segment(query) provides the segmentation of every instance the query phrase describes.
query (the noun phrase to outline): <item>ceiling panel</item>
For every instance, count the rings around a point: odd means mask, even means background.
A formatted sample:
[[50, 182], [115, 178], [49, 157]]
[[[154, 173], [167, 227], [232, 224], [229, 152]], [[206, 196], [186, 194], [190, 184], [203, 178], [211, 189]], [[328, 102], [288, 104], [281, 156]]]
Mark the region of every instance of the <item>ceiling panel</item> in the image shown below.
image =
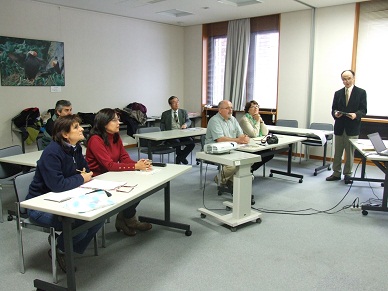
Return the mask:
[[[321, 7], [332, 6], [366, 1], [368, 0], [305, 0], [301, 1], [295, 0], [264, 0], [260, 3], [240, 7], [224, 4], [216, 0], [81, 0], [32, 0], [32, 1], [51, 4], [97, 12], [111, 14], [126, 17], [146, 20], [155, 22], [182, 26], [186, 26], [252, 17], [310, 9], [309, 7]], [[176, 11], [175, 15], [162, 13], [169, 10]]]

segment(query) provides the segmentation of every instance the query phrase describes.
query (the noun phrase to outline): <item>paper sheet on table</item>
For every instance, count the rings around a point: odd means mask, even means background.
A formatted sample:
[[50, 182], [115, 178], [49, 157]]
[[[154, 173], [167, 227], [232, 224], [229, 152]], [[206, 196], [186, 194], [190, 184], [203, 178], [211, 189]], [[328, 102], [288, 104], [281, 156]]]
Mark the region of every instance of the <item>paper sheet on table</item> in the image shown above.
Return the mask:
[[86, 195], [82, 195], [70, 200], [65, 203], [63, 207], [73, 212], [79, 213], [83, 213], [91, 211], [108, 206], [113, 205], [115, 202], [106, 195], [105, 191], [94, 191]]
[[326, 136], [323, 132], [319, 131], [314, 131], [313, 129], [312, 134], [319, 137], [321, 141], [322, 146], [324, 146], [326, 142]]
[[91, 191], [92, 190], [88, 189], [78, 187], [71, 190], [60, 192], [50, 192], [45, 195], [44, 200], [47, 200], [57, 202], [62, 202], [70, 199], [76, 197], [82, 196]]
[[135, 173], [143, 175], [152, 175], [161, 171], [161, 169], [153, 168], [151, 169], [153, 170], [142, 171], [144, 170], [140, 171], [136, 171]]
[[80, 186], [81, 188], [94, 189], [108, 190], [112, 190], [118, 187], [122, 186], [126, 184], [126, 182], [121, 182], [111, 181], [96, 179], [92, 179], [92, 180]]

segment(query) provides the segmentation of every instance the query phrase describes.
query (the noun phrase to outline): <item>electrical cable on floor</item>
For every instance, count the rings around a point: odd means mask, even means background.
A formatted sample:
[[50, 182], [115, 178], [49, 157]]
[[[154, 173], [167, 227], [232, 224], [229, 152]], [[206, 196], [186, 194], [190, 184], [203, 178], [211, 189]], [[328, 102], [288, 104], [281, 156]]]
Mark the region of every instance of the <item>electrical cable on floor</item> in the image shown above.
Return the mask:
[[[336, 211], [330, 212], [331, 211], [340, 205], [342, 202], [346, 197], [350, 191], [352, 187], [353, 183], [350, 183], [350, 185], [347, 191], [340, 201], [337, 204], [330, 208], [325, 210], [319, 210], [312, 208], [303, 209], [297, 210], [267, 209], [263, 208], [259, 208], [251, 207], [252, 209], [265, 213], [279, 214], [294, 215], [299, 215], [301, 216], [319, 214], [323, 213], [326, 214], [334, 214], [346, 209], [347, 209], [353, 206], [352, 204], [350, 205], [346, 205]], [[361, 159], [359, 163], [358, 163], [354, 173], [353, 176], [354, 178], [361, 161]], [[313, 211], [309, 213], [303, 213], [307, 211]]]

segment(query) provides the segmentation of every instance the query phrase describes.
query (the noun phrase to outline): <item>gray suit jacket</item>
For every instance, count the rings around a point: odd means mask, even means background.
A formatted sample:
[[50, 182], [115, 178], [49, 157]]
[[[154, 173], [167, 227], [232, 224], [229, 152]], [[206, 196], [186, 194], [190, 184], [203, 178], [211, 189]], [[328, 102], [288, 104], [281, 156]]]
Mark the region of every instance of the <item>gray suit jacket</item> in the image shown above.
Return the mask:
[[[161, 118], [160, 127], [162, 131], [169, 130], [173, 129], [172, 128], [172, 114], [171, 109], [168, 110], [163, 112]], [[180, 125], [181, 127], [184, 123], [185, 124], [188, 126], [186, 127], [190, 127], [191, 123], [191, 120], [189, 119], [187, 111], [183, 109], [178, 109], [178, 117]]]

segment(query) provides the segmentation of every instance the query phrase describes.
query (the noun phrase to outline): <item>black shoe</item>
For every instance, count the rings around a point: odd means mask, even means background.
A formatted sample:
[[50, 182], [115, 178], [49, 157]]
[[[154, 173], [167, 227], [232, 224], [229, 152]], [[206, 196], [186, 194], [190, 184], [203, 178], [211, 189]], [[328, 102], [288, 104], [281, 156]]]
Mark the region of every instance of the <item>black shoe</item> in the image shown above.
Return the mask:
[[341, 180], [341, 178], [333, 175], [332, 175], [328, 177], [327, 176], [326, 181], [334, 181]]
[[176, 164], [180, 164], [181, 162], [180, 157], [178, 156], [176, 156], [175, 162]]
[[345, 175], [344, 179], [344, 183], [347, 184], [352, 184], [353, 182], [351, 179], [350, 181], [351, 177], [352, 176], [346, 175]]
[[189, 164], [188, 163], [187, 159], [182, 157], [180, 157], [180, 162], [185, 165]]

